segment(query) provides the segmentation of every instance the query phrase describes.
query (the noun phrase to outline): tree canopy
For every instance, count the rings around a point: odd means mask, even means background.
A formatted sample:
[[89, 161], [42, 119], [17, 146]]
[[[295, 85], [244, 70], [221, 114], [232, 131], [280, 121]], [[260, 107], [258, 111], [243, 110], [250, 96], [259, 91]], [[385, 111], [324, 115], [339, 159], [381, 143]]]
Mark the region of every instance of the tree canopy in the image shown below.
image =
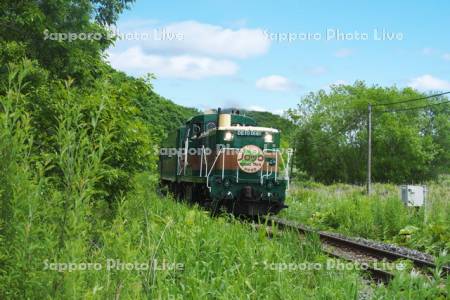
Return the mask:
[[[22, 96], [20, 101], [14, 104], [15, 109], [26, 115], [32, 125], [29, 138], [32, 143], [33, 164], [46, 166], [45, 175], [53, 178], [57, 185], [61, 184], [60, 175], [63, 171], [54, 156], [59, 150], [57, 134], [65, 120], [73, 111], [78, 113], [77, 121], [91, 136], [92, 141], [97, 137], [107, 140], [108, 147], [103, 148], [105, 169], [102, 173], [96, 187], [99, 195], [111, 201], [128, 190], [131, 178], [136, 172], [149, 170], [154, 171], [156, 166], [157, 154], [155, 150], [163, 136], [170, 130], [178, 126], [197, 111], [177, 105], [154, 92], [149, 78], [134, 78], [113, 69], [104, 60], [104, 51], [115, 41], [106, 34], [108, 30], [107, 26], [115, 23], [119, 14], [133, 1], [125, 0], [77, 0], [47, 0], [43, 1], [0, 2], [0, 96], [4, 103], [13, 89]], [[51, 33], [100, 33], [102, 38], [87, 40], [61, 40], [44, 38]], [[0, 104], [0, 115], [8, 108]]]
[[[297, 108], [289, 111], [289, 115], [298, 126], [293, 143], [296, 150], [296, 164], [299, 169], [314, 179], [328, 183], [337, 182], [363, 183], [366, 179], [367, 149], [367, 107], [370, 102], [373, 106], [373, 143], [372, 170], [373, 180], [379, 182], [419, 182], [434, 178], [441, 173], [448, 173], [450, 169], [450, 104], [427, 106], [447, 100], [443, 96], [432, 99], [425, 99], [393, 105], [384, 105], [396, 101], [420, 98], [424, 95], [410, 88], [399, 89], [395, 87], [386, 88], [377, 86], [369, 86], [359, 81], [352, 85], [333, 86], [329, 92], [322, 90], [302, 98]], [[420, 109], [410, 109], [415, 107], [424, 107]]]
[[[75, 84], [87, 84], [100, 75], [106, 66], [102, 59], [104, 52], [114, 41], [106, 26], [115, 24], [119, 15], [134, 0], [50, 0], [38, 1], [26, 0], [24, 1], [1, 1], [0, 6], [0, 66], [2, 73], [6, 74], [6, 64], [19, 61], [24, 56], [30, 59], [34, 59], [55, 78], [66, 78], [70, 77], [76, 79]], [[77, 39], [69, 39], [68, 34], [77, 34]], [[87, 34], [91, 34], [92, 38], [87, 38]]]

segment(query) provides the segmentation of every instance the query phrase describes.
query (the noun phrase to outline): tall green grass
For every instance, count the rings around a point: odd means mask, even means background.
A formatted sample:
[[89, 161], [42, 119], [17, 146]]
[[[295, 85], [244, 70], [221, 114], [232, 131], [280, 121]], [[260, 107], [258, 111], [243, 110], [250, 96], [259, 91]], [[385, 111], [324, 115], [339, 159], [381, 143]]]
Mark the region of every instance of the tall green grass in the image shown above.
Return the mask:
[[327, 186], [315, 183], [301, 183], [293, 185], [288, 202], [290, 208], [284, 211], [282, 215], [321, 229], [335, 231], [350, 235], [396, 243], [428, 252], [437, 255], [441, 252], [450, 248], [450, 186], [448, 177], [443, 177], [437, 182], [432, 182], [428, 184], [429, 193], [426, 207], [420, 209], [407, 207], [401, 202], [399, 187], [387, 184], [375, 184], [373, 193], [369, 198], [365, 193], [364, 188], [350, 185], [338, 184]]

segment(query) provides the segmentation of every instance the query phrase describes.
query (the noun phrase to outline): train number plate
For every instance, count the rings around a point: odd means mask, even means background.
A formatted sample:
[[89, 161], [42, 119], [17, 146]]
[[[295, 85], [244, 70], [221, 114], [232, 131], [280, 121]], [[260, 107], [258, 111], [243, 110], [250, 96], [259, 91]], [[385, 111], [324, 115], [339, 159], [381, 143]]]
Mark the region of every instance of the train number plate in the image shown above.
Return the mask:
[[259, 131], [249, 130], [237, 130], [237, 135], [240, 136], [260, 136], [263, 134]]

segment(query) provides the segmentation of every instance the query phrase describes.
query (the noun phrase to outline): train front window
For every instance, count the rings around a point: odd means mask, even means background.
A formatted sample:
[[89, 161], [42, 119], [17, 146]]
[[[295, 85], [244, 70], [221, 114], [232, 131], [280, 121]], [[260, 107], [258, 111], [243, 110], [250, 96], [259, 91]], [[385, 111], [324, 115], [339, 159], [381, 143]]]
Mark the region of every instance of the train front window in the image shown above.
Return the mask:
[[194, 123], [192, 126], [192, 136], [199, 136], [202, 132], [202, 124], [200, 123]]

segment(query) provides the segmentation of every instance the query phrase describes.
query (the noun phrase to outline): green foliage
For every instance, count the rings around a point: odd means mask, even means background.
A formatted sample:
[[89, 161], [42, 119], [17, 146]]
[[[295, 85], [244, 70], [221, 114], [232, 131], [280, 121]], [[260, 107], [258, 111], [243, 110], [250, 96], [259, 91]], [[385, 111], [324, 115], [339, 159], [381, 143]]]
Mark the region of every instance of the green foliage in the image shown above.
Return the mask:
[[97, 22], [103, 25], [108, 25], [115, 24], [117, 20], [119, 15], [124, 9], [128, 9], [130, 4], [134, 2], [134, 0], [91, 0], [93, 10], [94, 10], [96, 15], [95, 17]]
[[283, 138], [287, 141], [289, 141], [291, 136], [295, 129], [295, 124], [288, 119], [284, 116], [282, 116], [268, 112], [252, 111], [247, 111], [245, 110], [241, 112], [244, 113], [255, 120], [259, 126], [276, 128], [280, 130]]
[[[40, 69], [36, 63], [26, 60], [17, 65], [10, 64], [6, 89], [0, 96], [0, 205], [1, 209], [0, 222], [0, 298], [40, 298], [91, 295], [90, 285], [94, 274], [81, 272], [74, 274], [65, 274], [46, 269], [46, 265], [53, 262], [88, 262], [95, 259], [106, 242], [102, 237], [111, 230], [116, 215], [123, 212], [110, 208], [120, 206], [119, 201], [132, 189], [132, 179], [137, 172], [154, 170], [157, 155], [150, 150], [159, 143], [166, 128], [147, 123], [147, 111], [137, 104], [136, 94], [142, 103], [153, 101], [151, 87], [138, 80], [124, 80], [122, 84], [114, 83], [116, 73], [95, 83], [95, 89], [83, 89], [73, 86], [70, 82], [33, 80]], [[166, 100], [165, 104], [179, 120], [177, 107]], [[149, 192], [156, 182], [155, 178], [145, 177]], [[111, 241], [111, 248], [116, 249], [118, 241]], [[159, 112], [160, 119], [168, 119]], [[149, 200], [141, 196], [140, 201]]]
[[[32, 171], [29, 164], [30, 158], [30, 149], [33, 142], [31, 133], [30, 118], [24, 110], [22, 105], [25, 99], [24, 95], [20, 91], [25, 85], [23, 74], [13, 71], [9, 78], [10, 88], [6, 95], [2, 95], [0, 99], [0, 203], [1, 210], [0, 223], [0, 283], [0, 297], [4, 299], [13, 298], [31, 298], [39, 295], [38, 286], [50, 288], [45, 281], [48, 277], [42, 271], [33, 273], [29, 271], [34, 268], [38, 269], [39, 261], [33, 261], [34, 255], [51, 252], [55, 245], [51, 235], [52, 229], [41, 224], [42, 218], [46, 215], [51, 218], [51, 213], [46, 212], [47, 202], [43, 201], [46, 182], [45, 178], [30, 179]], [[42, 175], [42, 165], [37, 172]], [[41, 283], [36, 282], [43, 279]]]
[[[7, 63], [16, 62], [20, 59], [27, 58], [35, 60], [55, 77], [65, 79], [71, 77], [76, 79], [76, 84], [87, 85], [105, 71], [106, 66], [102, 59], [102, 52], [108, 48], [113, 42], [108, 34], [108, 29], [102, 25], [111, 25], [115, 23], [119, 14], [133, 1], [127, 0], [80, 0], [76, 1], [62, 0], [33, 1], [27, 0], [25, 1], [1, 1], [0, 6], [0, 65], [0, 74], [4, 74]], [[81, 33], [95, 35], [102, 37], [94, 39], [56, 40], [52, 34], [72, 34], [77, 34]], [[94, 16], [98, 22], [94, 22], [90, 17]]]
[[[72, 85], [71, 81], [65, 82], [50, 80], [36, 62], [26, 60], [16, 65], [10, 64], [10, 76], [20, 76], [22, 81], [26, 80], [26, 85], [20, 88], [25, 95], [18, 105], [29, 117], [31, 125], [30, 133], [34, 139], [30, 150], [35, 162], [46, 166], [46, 176], [51, 177], [55, 184], [60, 184], [61, 167], [56, 163], [54, 153], [58, 151], [59, 126], [67, 117], [67, 113], [75, 108], [79, 113], [77, 121], [86, 131], [92, 141], [86, 141], [96, 147], [100, 146], [92, 139], [101, 139], [104, 146], [102, 160], [106, 167], [100, 180], [96, 184], [97, 192], [110, 200], [120, 196], [130, 188], [130, 180], [135, 172], [155, 170], [157, 159], [157, 146], [168, 131], [178, 126], [188, 116], [195, 112], [190, 109], [184, 109], [161, 97], [154, 93], [150, 84], [140, 79], [134, 79], [113, 71], [91, 83], [91, 88], [82, 88]], [[4, 85], [11, 89], [11, 82]], [[74, 139], [74, 143], [82, 142]]]
[[293, 219], [320, 229], [335, 231], [352, 236], [357, 236], [377, 240], [391, 242], [437, 255], [450, 247], [450, 218], [450, 206], [448, 200], [450, 196], [450, 190], [445, 183], [432, 183], [428, 185], [429, 192], [427, 206], [418, 210], [404, 206], [399, 197], [399, 190], [396, 186], [384, 184], [374, 184], [374, 194], [370, 197], [366, 196], [363, 187], [338, 184], [327, 186], [307, 183], [305, 184], [295, 184], [288, 200], [289, 209], [282, 213], [289, 219]]
[[406, 103], [388, 107], [383, 106], [383, 104], [405, 99], [417, 98], [423, 96], [409, 88], [401, 90], [395, 88], [367, 87], [363, 82], [356, 82], [353, 86], [347, 85], [334, 86], [329, 93], [322, 91], [310, 94], [302, 99], [296, 110], [290, 110], [289, 114], [299, 127], [295, 135], [296, 161], [297, 167], [316, 180], [327, 183], [337, 182], [362, 183], [366, 178], [367, 136], [367, 103], [375, 104], [373, 116], [373, 165], [372, 172], [373, 180], [379, 182], [420, 182], [437, 177], [441, 173], [448, 173], [450, 169], [449, 127], [450, 123], [449, 113], [450, 105], [446, 104], [419, 110], [414, 110], [392, 113], [380, 113], [385, 110], [427, 105], [427, 100], [418, 101], [413, 104]]

